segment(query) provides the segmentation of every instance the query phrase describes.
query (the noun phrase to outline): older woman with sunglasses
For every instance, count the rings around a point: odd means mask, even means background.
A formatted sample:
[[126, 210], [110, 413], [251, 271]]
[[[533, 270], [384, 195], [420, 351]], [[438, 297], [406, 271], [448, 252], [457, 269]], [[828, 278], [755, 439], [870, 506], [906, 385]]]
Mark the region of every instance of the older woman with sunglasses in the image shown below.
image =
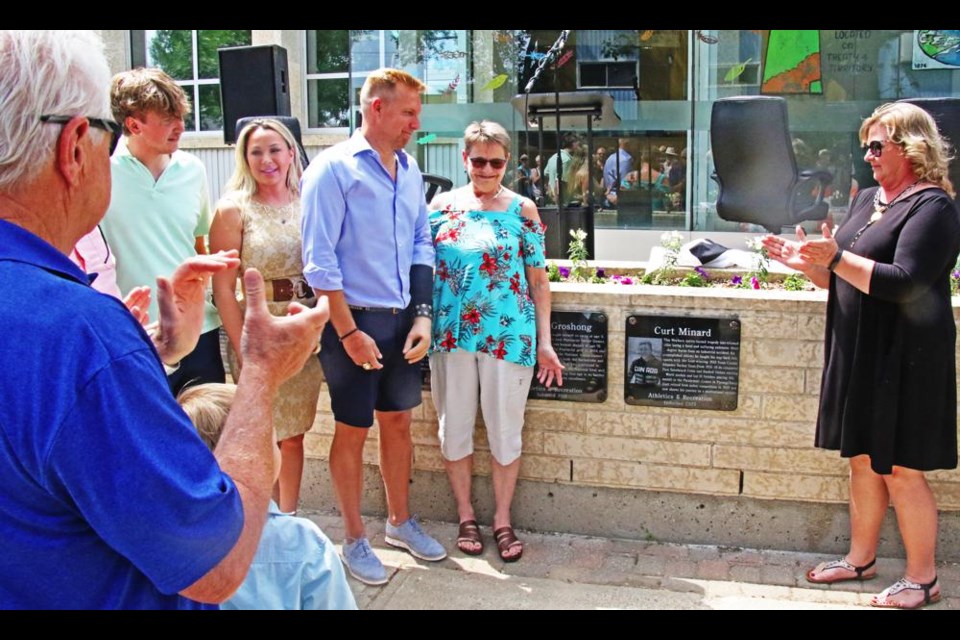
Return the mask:
[[436, 266], [433, 299], [433, 337], [430, 361], [433, 399], [438, 413], [441, 451], [457, 505], [460, 524], [457, 546], [465, 554], [480, 555], [484, 546], [471, 501], [473, 454], [473, 432], [479, 404], [482, 410], [492, 457], [491, 465], [495, 503], [493, 531], [500, 557], [505, 563], [519, 560], [524, 550], [511, 525], [510, 510], [519, 471], [525, 404], [536, 364], [538, 380], [547, 387], [562, 383], [562, 366], [552, 346], [550, 327], [550, 291], [545, 266], [544, 235], [536, 204], [501, 185], [510, 155], [510, 137], [502, 126], [492, 121], [470, 123], [465, 132], [463, 162], [470, 181], [466, 186], [436, 196], [431, 204], [431, 229], [436, 250]]
[[851, 205], [850, 216], [835, 233], [824, 223], [822, 238], [807, 240], [798, 226], [796, 242], [769, 235], [763, 241], [771, 257], [806, 274], [817, 285], [829, 289], [826, 323], [825, 363], [822, 376], [816, 446], [836, 450], [849, 459], [851, 540], [848, 553], [843, 558], [821, 564], [807, 572], [807, 581], [824, 584], [874, 578], [879, 532], [889, 503], [893, 503], [906, 554], [905, 576], [873, 598], [872, 606], [915, 609], [937, 601], [942, 597], [936, 574], [937, 505], [923, 472], [957, 467], [955, 333], [949, 278], [960, 250], [960, 215], [953, 201], [954, 189], [947, 175], [948, 151], [930, 115], [909, 103], [893, 103], [879, 106], [859, 129], [866, 159], [880, 187], [860, 191]]

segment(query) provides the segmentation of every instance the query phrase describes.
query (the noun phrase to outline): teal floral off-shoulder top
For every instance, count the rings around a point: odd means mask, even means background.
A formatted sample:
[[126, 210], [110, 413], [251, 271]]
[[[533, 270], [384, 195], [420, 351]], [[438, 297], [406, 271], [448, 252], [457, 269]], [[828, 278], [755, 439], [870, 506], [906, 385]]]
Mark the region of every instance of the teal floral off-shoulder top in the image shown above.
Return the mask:
[[453, 204], [430, 214], [430, 225], [436, 252], [436, 266], [433, 290], [433, 350], [439, 352], [462, 350], [482, 353], [524, 366], [533, 366], [536, 362], [536, 331], [534, 303], [529, 293], [524, 267], [545, 268], [544, 225], [540, 222], [527, 219], [521, 213], [522, 198], [516, 197], [506, 211], [457, 210]]

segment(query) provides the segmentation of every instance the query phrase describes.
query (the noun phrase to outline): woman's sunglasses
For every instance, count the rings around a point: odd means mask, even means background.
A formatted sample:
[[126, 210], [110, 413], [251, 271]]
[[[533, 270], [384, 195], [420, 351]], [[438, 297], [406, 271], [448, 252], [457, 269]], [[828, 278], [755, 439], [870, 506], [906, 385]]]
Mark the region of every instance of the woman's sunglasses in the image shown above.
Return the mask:
[[490, 159], [481, 157], [470, 157], [469, 160], [474, 168], [481, 169], [489, 163], [492, 168], [496, 170], [502, 169], [506, 164], [506, 159], [500, 158], [494, 158]]
[[884, 141], [874, 140], [862, 146], [863, 153], [869, 152], [873, 157], [879, 158], [882, 156], [882, 152]]

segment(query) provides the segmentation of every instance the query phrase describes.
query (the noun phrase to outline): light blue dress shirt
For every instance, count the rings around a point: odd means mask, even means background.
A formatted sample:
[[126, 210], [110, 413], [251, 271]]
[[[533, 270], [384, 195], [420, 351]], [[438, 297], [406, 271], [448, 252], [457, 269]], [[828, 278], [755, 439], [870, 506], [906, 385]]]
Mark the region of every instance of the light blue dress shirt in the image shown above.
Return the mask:
[[[618, 148], [617, 153], [610, 156], [606, 159], [604, 166], [603, 179], [604, 187], [607, 191], [616, 186], [619, 191], [619, 185], [632, 169], [633, 158], [628, 152], [622, 149]], [[619, 173], [617, 166], [619, 163]], [[618, 183], [618, 174], [620, 181]]]
[[303, 261], [305, 278], [312, 287], [323, 290], [342, 290], [348, 304], [368, 307], [405, 308], [410, 304], [410, 270], [413, 263], [434, 266], [434, 254], [424, 193], [422, 175], [414, 159], [402, 150], [397, 151], [397, 178], [393, 180], [376, 152], [358, 129], [350, 139], [325, 150], [312, 161], [301, 180]]
[[333, 544], [313, 521], [282, 512], [275, 502], [271, 499], [268, 516], [256, 554], [246, 578], [236, 593], [220, 606], [224, 610], [356, 610], [357, 606], [340, 559]]

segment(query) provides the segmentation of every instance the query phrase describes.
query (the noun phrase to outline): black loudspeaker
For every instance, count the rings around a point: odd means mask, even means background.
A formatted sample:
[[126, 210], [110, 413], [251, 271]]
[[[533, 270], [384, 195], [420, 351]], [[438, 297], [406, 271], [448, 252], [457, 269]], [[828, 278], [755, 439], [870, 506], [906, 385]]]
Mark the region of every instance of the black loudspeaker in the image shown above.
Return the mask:
[[274, 45], [219, 48], [221, 101], [223, 113], [224, 143], [234, 143], [236, 139], [236, 121], [245, 116], [291, 116], [287, 54], [286, 48]]

